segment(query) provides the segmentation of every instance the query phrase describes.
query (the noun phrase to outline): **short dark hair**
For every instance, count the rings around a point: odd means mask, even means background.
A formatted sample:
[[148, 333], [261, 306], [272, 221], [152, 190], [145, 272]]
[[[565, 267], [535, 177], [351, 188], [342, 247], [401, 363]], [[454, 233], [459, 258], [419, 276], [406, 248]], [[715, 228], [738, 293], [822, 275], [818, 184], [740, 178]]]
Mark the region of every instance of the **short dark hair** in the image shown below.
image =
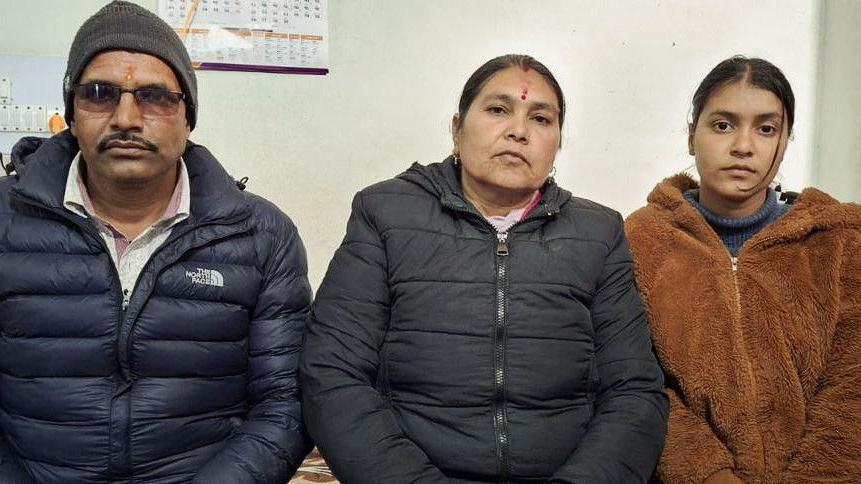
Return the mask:
[[[465, 83], [458, 106], [458, 117], [462, 121], [478, 94], [491, 77], [500, 71], [512, 67], [518, 67], [524, 69], [533, 69], [539, 74], [550, 84], [556, 95], [559, 106], [559, 123], [560, 131], [564, 121], [565, 105], [562, 89], [550, 70], [543, 64], [531, 56], [518, 54], [507, 54], [489, 60], [476, 70]], [[457, 128], [464, 124], [461, 122]]]
[[793, 129], [795, 101], [793, 92], [790, 84], [780, 69], [768, 61], [760, 58], [749, 58], [740, 55], [736, 55], [719, 63], [707, 74], [698, 87], [693, 97], [692, 104], [692, 126], [696, 126], [699, 117], [705, 105], [712, 94], [719, 89], [729, 84], [742, 80], [753, 86], [772, 92], [781, 102], [786, 111], [788, 127], [788, 132], [791, 133]]

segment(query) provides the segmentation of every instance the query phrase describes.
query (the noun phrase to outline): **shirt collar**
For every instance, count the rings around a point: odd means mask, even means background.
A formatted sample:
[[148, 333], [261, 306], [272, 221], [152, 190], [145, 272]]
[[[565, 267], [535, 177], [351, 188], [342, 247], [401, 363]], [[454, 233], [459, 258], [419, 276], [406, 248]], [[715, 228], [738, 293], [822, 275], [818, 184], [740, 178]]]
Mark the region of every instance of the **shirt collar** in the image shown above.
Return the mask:
[[[83, 161], [79, 151], [71, 163], [67, 178], [63, 202], [64, 207], [82, 217], [98, 219], [93, 208], [87, 189], [81, 174], [80, 165]], [[161, 224], [169, 220], [171, 226], [187, 218], [190, 214], [190, 187], [188, 171], [184, 161], [181, 157], [178, 162], [180, 173], [169, 204], [161, 218], [156, 224]]]

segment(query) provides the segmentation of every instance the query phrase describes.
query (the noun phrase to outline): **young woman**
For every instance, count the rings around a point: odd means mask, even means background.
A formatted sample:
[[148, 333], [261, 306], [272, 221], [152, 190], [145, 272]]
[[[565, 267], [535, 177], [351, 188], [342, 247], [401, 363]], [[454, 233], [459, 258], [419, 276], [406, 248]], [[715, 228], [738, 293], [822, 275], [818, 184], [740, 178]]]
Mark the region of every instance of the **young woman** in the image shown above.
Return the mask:
[[345, 239], [336, 253], [316, 298], [302, 358], [303, 408], [309, 430], [337, 477], [344, 483], [452, 483], [479, 482], [644, 483], [655, 466], [663, 442], [667, 404], [660, 370], [653, 356], [644, 309], [634, 285], [632, 263], [620, 216], [611, 210], [574, 196], [557, 186], [550, 176], [559, 146], [565, 111], [562, 90], [548, 69], [532, 57], [509, 55], [490, 60], [467, 80], [453, 123], [454, 156], [427, 166], [415, 165], [394, 179], [366, 188], [356, 196]]
[[648, 205], [631, 215], [627, 222], [639, 284], [651, 317], [653, 342], [665, 372], [671, 407], [667, 440], [657, 475], [668, 483], [740, 483], [858, 482], [861, 477], [861, 284], [861, 207], [840, 203], [818, 190], [806, 188], [792, 205], [783, 204], [769, 186], [778, 171], [794, 121], [794, 97], [789, 83], [779, 69], [765, 60], [734, 57], [718, 64], [703, 80], [694, 96], [688, 144], [699, 174], [699, 184], [684, 174], [663, 180], [648, 197]]

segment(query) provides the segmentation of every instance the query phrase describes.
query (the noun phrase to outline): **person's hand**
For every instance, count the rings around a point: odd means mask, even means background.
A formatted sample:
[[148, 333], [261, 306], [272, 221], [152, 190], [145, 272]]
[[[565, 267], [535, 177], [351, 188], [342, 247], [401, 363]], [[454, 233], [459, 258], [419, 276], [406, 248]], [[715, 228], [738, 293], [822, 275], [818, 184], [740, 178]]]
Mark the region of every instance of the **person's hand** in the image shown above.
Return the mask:
[[739, 478], [729, 469], [723, 469], [708, 477], [704, 482], [704, 484], [744, 484], [744, 482]]

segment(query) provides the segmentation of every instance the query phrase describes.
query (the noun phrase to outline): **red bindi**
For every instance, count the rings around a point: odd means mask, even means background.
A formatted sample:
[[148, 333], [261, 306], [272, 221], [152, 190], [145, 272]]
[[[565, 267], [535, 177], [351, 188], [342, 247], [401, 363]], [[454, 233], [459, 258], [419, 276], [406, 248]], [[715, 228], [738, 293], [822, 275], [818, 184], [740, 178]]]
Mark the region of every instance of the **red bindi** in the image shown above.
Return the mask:
[[524, 100], [524, 102], [527, 98], [528, 90], [527, 88], [523, 88], [521, 91], [521, 100]]

